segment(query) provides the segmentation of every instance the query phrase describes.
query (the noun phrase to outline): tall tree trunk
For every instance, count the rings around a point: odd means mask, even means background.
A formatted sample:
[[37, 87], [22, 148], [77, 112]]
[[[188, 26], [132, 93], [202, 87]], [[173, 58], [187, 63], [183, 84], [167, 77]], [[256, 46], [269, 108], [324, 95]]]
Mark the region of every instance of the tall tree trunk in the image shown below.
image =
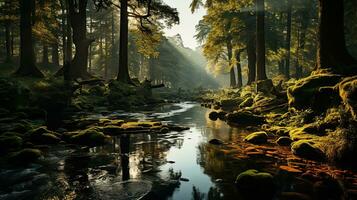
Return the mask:
[[267, 79], [265, 65], [265, 19], [265, 15], [264, 0], [256, 0], [256, 4], [257, 22], [257, 59], [256, 80], [263, 80]]
[[243, 86], [242, 72], [241, 65], [241, 61], [240, 56], [241, 52], [240, 51], [236, 51], [235, 55], [237, 64], [236, 66], [237, 70], [237, 87], [240, 88]]
[[10, 22], [5, 22], [5, 38], [6, 54], [6, 62], [10, 62], [12, 61], [11, 44], [11, 26]]
[[287, 26], [286, 44], [286, 48], [287, 52], [285, 64], [285, 71], [284, 73], [285, 77], [289, 79], [290, 77], [290, 67], [291, 49], [291, 30], [292, 12], [292, 0], [287, 0], [287, 8], [288, 6], [287, 13], [287, 23], [286, 28]]
[[116, 52], [115, 37], [115, 27], [114, 14], [114, 10], [112, 10], [111, 15], [111, 59], [110, 57], [111, 61], [111, 69], [112, 73], [111, 73], [112, 75], [114, 71], [115, 75], [117, 72], [117, 68], [115, 67], [116, 59], [115, 60], [116, 56]]
[[248, 80], [247, 85], [251, 85], [255, 80], [256, 76], [256, 46], [255, 37], [251, 36], [250, 37], [249, 41], [248, 39], [247, 47], [248, 65]]
[[343, 68], [357, 63], [355, 59], [350, 55], [346, 47], [345, 37], [344, 32], [344, 0], [319, 0], [320, 6], [319, 11], [320, 15], [319, 32], [320, 33], [318, 50], [317, 55], [317, 69], [328, 69], [337, 72], [343, 71]]
[[234, 68], [232, 64], [232, 58], [233, 54], [232, 43], [231, 39], [228, 39], [227, 42], [227, 48], [228, 62], [230, 70], [230, 87], [236, 87], [236, 78]]
[[44, 43], [43, 46], [43, 51], [42, 60], [42, 64], [46, 67], [48, 66], [49, 62], [48, 46], [48, 45]]
[[57, 42], [54, 42], [56, 43], [52, 44], [52, 64], [57, 67], [59, 66], [59, 46]]
[[67, 20], [66, 29], [66, 36], [67, 40], [66, 47], [66, 59], [65, 61], [69, 63], [72, 61], [73, 57], [72, 49], [73, 43], [72, 33], [71, 24], [71, 18], [69, 8], [69, 1], [67, 0], [65, 0], [66, 14], [66, 22]]
[[19, 69], [15, 73], [15, 75], [23, 76], [44, 77], [41, 71], [36, 67], [35, 62], [35, 57], [33, 44], [32, 37], [32, 33], [33, 15], [35, 7], [35, 0], [20, 0], [20, 65]]
[[128, 58], [128, 0], [120, 0], [120, 30], [119, 59], [119, 66], [118, 75], [117, 79], [122, 82], [127, 83], [131, 83], [130, 76], [129, 77]]
[[[89, 51], [88, 62], [89, 68], [88, 66], [88, 71], [91, 72], [92, 70], [92, 44], [89, 45]], [[91, 15], [90, 17], [89, 32], [89, 34], [92, 34], [93, 32], [93, 19]]]
[[67, 59], [66, 56], [67, 43], [66, 32], [67, 27], [66, 24], [66, 5], [65, 0], [60, 0], [61, 12], [61, 17], [62, 15], [61, 22], [62, 40], [62, 61], [63, 61], [62, 65], [63, 67]]
[[86, 9], [88, 0], [78, 0], [78, 4], [73, 0], [67, 0], [69, 7], [70, 21], [73, 32], [73, 42], [75, 45], [75, 54], [69, 69], [69, 73], [70, 79], [74, 79], [79, 78], [87, 79], [91, 77], [87, 71], [88, 57], [88, 47], [94, 40], [87, 39], [86, 34], [87, 29], [86, 18]]

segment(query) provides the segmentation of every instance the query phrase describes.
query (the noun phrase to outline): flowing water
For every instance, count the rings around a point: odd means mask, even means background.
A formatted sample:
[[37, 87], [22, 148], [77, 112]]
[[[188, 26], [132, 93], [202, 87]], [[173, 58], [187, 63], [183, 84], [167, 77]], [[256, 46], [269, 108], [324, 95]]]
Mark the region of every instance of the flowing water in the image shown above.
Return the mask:
[[[172, 132], [165, 134], [149, 134], [125, 135], [113, 138], [111, 144], [102, 147], [90, 148], [81, 148], [73, 146], [61, 146], [49, 149], [40, 164], [32, 165], [25, 169], [1, 169], [0, 174], [0, 199], [138, 199], [149, 192], [154, 191], [142, 199], [170, 199], [177, 200], [200, 199], [237, 199], [239, 196], [234, 185], [235, 177], [244, 170], [253, 168], [270, 170], [265, 166], [278, 165], [280, 161], [273, 159], [234, 159], [221, 151], [220, 146], [208, 144], [209, 140], [215, 138], [228, 143], [239, 140], [247, 134], [245, 131], [230, 127], [221, 121], [212, 121], [208, 119], [209, 110], [194, 103], [187, 102], [178, 104], [168, 105], [158, 108], [137, 113], [124, 114], [120, 111], [103, 115], [102, 114], [88, 115], [89, 118], [97, 118], [106, 117], [123, 119], [154, 120], [159, 120], [165, 123], [171, 123], [190, 127], [190, 130], [179, 132]], [[286, 186], [289, 187], [289, 180], [285, 177]]]

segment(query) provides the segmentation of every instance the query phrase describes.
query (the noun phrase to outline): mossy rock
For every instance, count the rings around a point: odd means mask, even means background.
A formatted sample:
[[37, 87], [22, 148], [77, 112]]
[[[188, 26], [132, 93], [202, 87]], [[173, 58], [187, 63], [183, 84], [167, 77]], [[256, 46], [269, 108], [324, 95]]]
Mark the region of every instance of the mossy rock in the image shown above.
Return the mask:
[[221, 104], [222, 109], [227, 110], [231, 110], [238, 107], [243, 100], [244, 99], [238, 98], [234, 98], [236, 99], [224, 99], [220, 101], [220, 106]]
[[11, 156], [10, 154], [9, 160], [11, 163], [18, 164], [24, 164], [31, 163], [36, 161], [42, 156], [42, 152], [40, 150], [36, 149], [34, 149], [26, 148], [14, 153]]
[[267, 79], [265, 80], [256, 81], [256, 89], [255, 87], [257, 93], [258, 92], [262, 92], [264, 94], [270, 94], [274, 88], [273, 81], [271, 79]]
[[57, 133], [50, 131], [45, 127], [39, 127], [28, 132], [26, 135], [29, 139], [30, 142], [34, 144], [44, 145], [53, 144], [57, 144], [62, 140], [56, 135]]
[[0, 155], [3, 154], [5, 154], [11, 151], [17, 150], [22, 146], [23, 142], [22, 138], [14, 134], [4, 133], [6, 134], [1, 135], [0, 138]]
[[321, 95], [320, 95], [322, 91], [320, 89], [324, 87], [331, 87], [336, 85], [341, 79], [341, 75], [325, 74], [317, 74], [319, 75], [314, 75], [301, 79], [293, 86], [289, 87], [287, 92], [288, 96], [288, 100], [289, 106], [301, 110], [310, 108], [319, 110], [323, 108], [326, 108], [332, 104], [332, 100], [328, 98], [321, 99]]
[[323, 152], [318, 148], [313, 145], [313, 143], [307, 140], [299, 140], [301, 141], [294, 142], [291, 147], [291, 149], [294, 155], [304, 158], [308, 159], [313, 160], [321, 161], [325, 159], [325, 156]]
[[271, 174], [257, 171], [258, 170], [251, 169], [244, 172], [240, 173], [237, 177], [235, 182], [236, 186], [241, 194], [248, 199], [264, 199], [268, 200], [273, 198], [276, 192], [275, 182], [273, 177]]
[[227, 112], [223, 111], [219, 111], [221, 112], [218, 112], [218, 119], [223, 120], [227, 119], [226, 118]]
[[244, 141], [254, 144], [262, 144], [267, 143], [268, 136], [266, 132], [262, 131], [261, 132], [257, 132], [250, 134], [244, 138]]
[[276, 141], [277, 144], [281, 146], [290, 146], [292, 142], [293, 141], [289, 138], [291, 137], [281, 136], [283, 137], [279, 137]]
[[355, 77], [350, 77], [345, 79], [338, 85], [339, 91], [339, 95], [341, 98], [345, 106], [347, 111], [349, 111], [355, 120], [357, 119], [357, 76], [353, 76]]
[[116, 136], [122, 134], [124, 131], [124, 129], [119, 126], [111, 125], [109, 125], [102, 128], [103, 133], [107, 135]]
[[209, 144], [216, 145], [220, 145], [224, 144], [224, 142], [218, 139], [211, 139], [209, 142]]
[[253, 113], [246, 111], [237, 111], [239, 112], [230, 113], [226, 115], [226, 121], [231, 124], [236, 125], [242, 126], [257, 125], [261, 125], [265, 123], [265, 118], [261, 116], [253, 114]]
[[77, 144], [89, 146], [100, 146], [106, 144], [108, 137], [103, 134], [99, 129], [95, 128], [90, 128], [85, 130], [84, 130], [71, 136], [70, 139], [71, 142]]
[[249, 97], [245, 99], [239, 106], [241, 108], [249, 107], [253, 105], [254, 101], [255, 100], [251, 97]]
[[213, 111], [209, 113], [209, 119], [213, 120], [211, 121], [216, 121], [218, 118], [219, 117], [218, 112], [214, 111]]
[[166, 127], [164, 127], [160, 129], [160, 133], [165, 134], [170, 132], [170, 129]]

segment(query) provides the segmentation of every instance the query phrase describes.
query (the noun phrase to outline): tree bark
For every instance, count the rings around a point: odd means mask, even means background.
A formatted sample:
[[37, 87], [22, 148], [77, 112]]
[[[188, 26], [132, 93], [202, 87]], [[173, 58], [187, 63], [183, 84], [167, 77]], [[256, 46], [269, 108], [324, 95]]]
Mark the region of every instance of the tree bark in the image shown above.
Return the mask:
[[241, 66], [240, 51], [236, 51], [235, 55], [237, 64], [236, 66], [237, 70], [237, 87], [240, 88], [243, 86], [242, 71]]
[[87, 39], [86, 34], [87, 29], [86, 25], [86, 9], [88, 0], [78, 0], [78, 4], [73, 0], [67, 0], [69, 7], [70, 22], [73, 32], [73, 42], [75, 45], [75, 54], [73, 59], [70, 65], [69, 72], [70, 79], [74, 79], [79, 78], [87, 79], [91, 77], [87, 71], [88, 57], [88, 48], [94, 40]]
[[227, 42], [227, 49], [228, 63], [230, 70], [230, 87], [234, 87], [238, 86], [236, 84], [236, 78], [234, 68], [232, 64], [232, 58], [233, 54], [232, 43], [231, 39], [228, 39]]
[[119, 68], [118, 73], [117, 80], [126, 83], [131, 83], [131, 80], [129, 75], [128, 62], [128, 0], [121, 0], [120, 3], [120, 30], [119, 59]]
[[345, 37], [344, 32], [344, 0], [319, 0], [320, 7], [319, 8], [320, 19], [319, 28], [319, 43], [317, 55], [317, 69], [327, 69], [336, 72], [342, 72], [344, 67], [353, 65], [357, 63], [355, 59], [349, 53], [346, 47]]
[[263, 80], [267, 79], [265, 65], [265, 27], [264, 29], [265, 23], [265, 15], [264, 0], [256, 0], [256, 4], [257, 22], [257, 59], [256, 80]]
[[249, 41], [248, 39], [247, 47], [248, 65], [248, 80], [247, 85], [251, 85], [255, 80], [256, 76], [256, 46], [255, 37], [251, 36], [250, 37]]
[[67, 27], [66, 24], [66, 5], [65, 0], [60, 0], [61, 12], [61, 22], [62, 40], [62, 61], [63, 61], [62, 65], [63, 67], [67, 59], [66, 56], [67, 43], [66, 32]]
[[290, 77], [290, 67], [291, 49], [291, 30], [292, 12], [292, 0], [287, 0], [287, 8], [288, 6], [287, 13], [287, 23], [286, 28], [287, 26], [286, 44], [286, 50], [287, 52], [285, 64], [285, 69], [284, 73], [285, 77], [289, 79]]
[[73, 57], [72, 48], [73, 44], [72, 35], [71, 22], [69, 8], [69, 4], [68, 0], [65, 0], [66, 18], [67, 23], [66, 26], [66, 36], [67, 40], [66, 47], [66, 58], [65, 62], [71, 63]]
[[35, 57], [32, 34], [33, 15], [35, 7], [35, 0], [20, 0], [20, 65], [19, 69], [15, 73], [15, 75], [22, 76], [44, 77], [41, 71], [36, 67], [35, 62]]

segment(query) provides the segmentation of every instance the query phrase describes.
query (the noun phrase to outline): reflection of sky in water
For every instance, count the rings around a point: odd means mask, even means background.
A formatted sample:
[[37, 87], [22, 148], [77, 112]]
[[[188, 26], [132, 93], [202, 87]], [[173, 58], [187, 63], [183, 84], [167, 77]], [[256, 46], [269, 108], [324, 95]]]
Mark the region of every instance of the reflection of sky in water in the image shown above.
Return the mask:
[[197, 187], [202, 193], [208, 193], [209, 189], [213, 184], [210, 179], [210, 177], [204, 174], [201, 166], [197, 162], [197, 155], [198, 151], [197, 149], [198, 145], [202, 139], [200, 132], [200, 130], [195, 127], [185, 133], [185, 139], [183, 144], [181, 148], [173, 147], [170, 149], [167, 155], [167, 160], [171, 161], [175, 161], [175, 165], [167, 164], [161, 167], [163, 172], [167, 172], [171, 168], [177, 172], [181, 171], [183, 178], [188, 178], [190, 182], [181, 182], [181, 186], [173, 195], [172, 199], [191, 199], [192, 194], [191, 194], [193, 186]]

